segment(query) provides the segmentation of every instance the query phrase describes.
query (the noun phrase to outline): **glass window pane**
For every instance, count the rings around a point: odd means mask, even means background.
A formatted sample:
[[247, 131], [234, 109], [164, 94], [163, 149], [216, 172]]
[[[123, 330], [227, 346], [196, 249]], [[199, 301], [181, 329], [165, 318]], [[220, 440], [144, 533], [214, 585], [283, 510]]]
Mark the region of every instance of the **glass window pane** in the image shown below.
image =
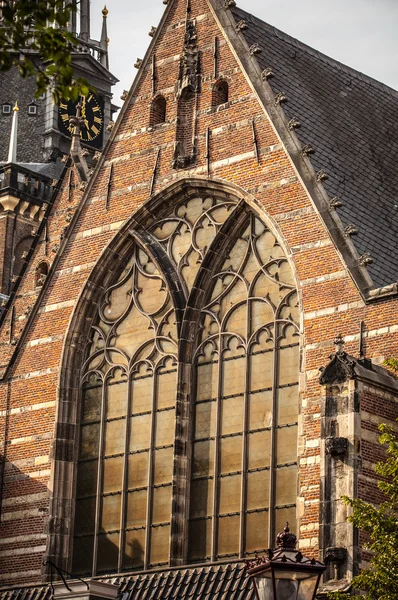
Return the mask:
[[105, 425], [105, 446], [104, 450], [105, 456], [108, 456], [121, 453], [124, 453], [125, 449], [126, 423], [125, 419], [115, 421], [107, 422]]
[[248, 435], [248, 468], [251, 469], [266, 467], [270, 467], [270, 431], [264, 431], [253, 433]]
[[233, 398], [229, 398], [222, 401], [221, 430], [221, 434], [224, 435], [232, 433], [243, 432], [244, 399], [244, 395]]
[[193, 480], [191, 484], [191, 492], [190, 513], [191, 517], [208, 516], [212, 514], [213, 498], [213, 480], [207, 479], [202, 479], [200, 480]]
[[293, 347], [288, 347], [279, 349], [279, 355], [278, 360], [279, 364], [278, 369], [278, 385], [284, 385], [292, 383], [297, 383], [299, 374], [299, 356], [298, 345]]
[[239, 544], [240, 522], [239, 516], [234, 516], [230, 517], [218, 518], [218, 556], [229, 554], [235, 554], [239, 553]]
[[205, 520], [199, 520], [191, 521], [189, 525], [189, 539], [188, 546], [189, 554], [188, 558], [192, 561], [203, 560], [211, 556], [212, 523], [212, 519], [207, 519]]
[[151, 565], [155, 565], [159, 563], [167, 563], [169, 559], [170, 533], [170, 526], [165, 526], [161, 527], [151, 528], [151, 537], [150, 560]]
[[83, 384], [82, 409], [82, 421], [95, 421], [100, 419], [101, 410], [102, 388], [102, 382], [94, 375], [89, 378], [89, 380]]
[[107, 394], [106, 409], [106, 418], [112, 418], [126, 415], [127, 410], [128, 392], [128, 385], [126, 376], [123, 375], [122, 371], [118, 369], [113, 378], [107, 380], [106, 385]]
[[195, 439], [203, 439], [211, 437], [215, 435], [216, 423], [216, 401], [210, 401], [196, 404], [195, 433]]
[[106, 535], [99, 535], [98, 540], [98, 553], [97, 572], [101, 573], [117, 572], [118, 566], [119, 533], [114, 533]]
[[293, 386], [289, 387], [283, 388], [277, 390], [277, 405], [278, 409], [277, 424], [282, 425], [297, 422], [298, 417], [299, 399], [299, 395], [298, 386]]
[[173, 464], [173, 447], [167, 449], [157, 450], [154, 453], [154, 484], [156, 485], [164, 483], [172, 482]]
[[283, 464], [297, 461], [297, 438], [297, 426], [293, 426], [291, 427], [285, 427], [276, 430], [277, 449], [277, 453], [276, 460], [277, 464]]
[[273, 367], [274, 355], [273, 351], [262, 351], [260, 344], [258, 344], [253, 346], [253, 352], [250, 357], [251, 369], [250, 368], [251, 378], [251, 390], [258, 390], [266, 388], [272, 388], [273, 384]]
[[284, 467], [276, 469], [276, 505], [292, 504], [296, 503], [297, 489], [297, 466], [291, 466], [289, 467]]
[[[227, 396], [237, 394], [243, 394], [245, 389], [246, 364], [246, 360], [245, 356], [240, 356], [242, 357], [223, 361], [223, 388], [222, 395]], [[235, 355], [235, 351], [225, 352], [224, 356], [228, 358]], [[238, 356], [242, 354], [242, 350], [239, 350]], [[236, 340], [230, 343], [236, 342]]]
[[113, 458], [107, 459], [103, 461], [103, 493], [121, 491], [123, 487], [123, 477], [124, 461], [124, 457]]
[[99, 446], [99, 437], [100, 427], [99, 422], [98, 424], [88, 425], [83, 425], [81, 428], [81, 438], [80, 442], [81, 446], [80, 451], [80, 459], [89, 458], [95, 458], [98, 456]]
[[214, 442], [210, 440], [211, 441], [197, 442], [194, 445], [193, 459], [192, 472], [192, 476], [195, 477], [208, 476], [214, 474]]
[[149, 452], [139, 452], [141, 453], [130, 455], [128, 458], [128, 482], [127, 487], [130, 489], [141, 487], [148, 485], [148, 468]]
[[[269, 516], [267, 511], [257, 513], [251, 513], [246, 515], [246, 552], [251, 553], [258, 551], [264, 551], [268, 546], [268, 520]], [[277, 529], [278, 532], [284, 530], [283, 529]]]
[[122, 567], [125, 570], [140, 568], [144, 566], [145, 547], [146, 531], [145, 529], [139, 529], [141, 530], [127, 531], [125, 535], [125, 550], [123, 558]]
[[76, 494], [77, 497], [86, 496], [96, 494], [97, 488], [98, 460], [82, 463], [81, 462], [78, 466], [77, 489]]
[[157, 447], [166, 445], [173, 444], [175, 436], [175, 410], [174, 408], [171, 410], [164, 411], [156, 413], [156, 427], [155, 446]]
[[122, 494], [115, 495], [102, 497], [101, 517], [100, 530], [106, 532], [120, 528], [120, 517]]
[[171, 500], [172, 486], [167, 486], [153, 489], [152, 521], [153, 524], [163, 523], [170, 522], [171, 516]]
[[91, 575], [92, 571], [93, 556], [94, 538], [92, 535], [91, 537], [76, 538], [74, 542], [73, 558], [72, 571], [73, 575]]
[[225, 438], [220, 441], [221, 458], [220, 463], [220, 473], [224, 474], [225, 473], [235, 472], [241, 470], [242, 466], [242, 448], [243, 436], [239, 435], [233, 437]]
[[137, 416], [131, 418], [130, 445], [129, 448], [130, 452], [133, 451], [148, 448], [150, 447], [152, 414]]
[[260, 471], [247, 474], [247, 509], [250, 510], [263, 508], [267, 508], [269, 505], [269, 494], [270, 474], [270, 470], [265, 471]]
[[147, 490], [142, 490], [135, 492], [129, 492], [127, 499], [127, 512], [126, 527], [130, 528], [131, 527], [146, 526], [147, 498]]
[[93, 498], [88, 499], [76, 500], [75, 511], [75, 533], [82, 535], [87, 534], [94, 533], [95, 529], [95, 516], [96, 500], [97, 499]]
[[241, 475], [237, 475], [233, 476], [219, 478], [219, 513], [222, 514], [239, 511], [241, 503]]
[[[133, 380], [131, 385], [132, 387], [132, 414], [134, 414], [151, 411], [153, 404], [153, 375], [140, 376], [136, 375]], [[147, 373], [147, 367], [142, 366], [143, 375]]]
[[208, 400], [217, 398], [218, 388], [218, 361], [205, 364], [199, 364], [197, 368], [197, 389], [196, 400]]
[[259, 392], [250, 394], [249, 399], [249, 429], [252, 430], [270, 427], [272, 422], [273, 395], [271, 390], [266, 392]]
[[177, 371], [174, 368], [171, 372], [159, 371], [157, 378], [157, 408], [161, 409], [168, 407], [175, 407], [176, 399]]

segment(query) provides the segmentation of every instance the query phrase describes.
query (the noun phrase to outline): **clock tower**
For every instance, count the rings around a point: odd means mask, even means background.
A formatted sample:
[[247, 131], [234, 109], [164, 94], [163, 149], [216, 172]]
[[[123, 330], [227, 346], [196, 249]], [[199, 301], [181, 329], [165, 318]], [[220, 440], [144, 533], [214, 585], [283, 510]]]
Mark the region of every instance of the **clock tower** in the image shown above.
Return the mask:
[[[69, 119], [76, 114], [76, 103], [63, 101], [57, 106], [53, 100], [50, 91], [35, 100], [35, 78], [22, 79], [16, 69], [0, 74], [0, 139], [8, 140], [10, 136], [12, 117], [12, 108], [18, 100], [19, 112], [17, 157], [19, 163], [47, 163], [56, 162], [63, 155], [69, 153], [71, 142], [71, 127]], [[92, 90], [87, 97], [79, 100], [82, 107], [82, 116], [84, 120], [81, 136], [81, 144], [95, 150], [100, 150], [104, 147], [108, 135], [107, 128], [117, 107], [112, 104], [112, 88], [118, 81], [109, 69], [107, 23], [108, 11], [105, 6], [102, 12], [103, 21], [100, 39], [96, 40], [91, 37], [90, 18], [90, 0], [82, 0], [79, 4], [79, 13], [74, 14], [69, 26], [71, 32], [77, 36], [79, 42], [72, 54], [72, 63], [76, 77], [84, 77], [88, 82]], [[6, 162], [8, 144], [2, 144], [0, 148], [0, 162]]]

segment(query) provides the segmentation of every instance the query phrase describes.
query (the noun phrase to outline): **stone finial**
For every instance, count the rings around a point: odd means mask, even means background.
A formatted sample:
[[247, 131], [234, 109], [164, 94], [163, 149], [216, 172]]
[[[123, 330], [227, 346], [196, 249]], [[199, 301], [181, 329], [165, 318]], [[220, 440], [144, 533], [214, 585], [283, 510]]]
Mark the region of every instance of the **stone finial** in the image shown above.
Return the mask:
[[274, 73], [271, 67], [268, 67], [262, 71], [261, 76], [263, 81], [270, 79], [274, 77]]
[[150, 37], [154, 37], [155, 34], [157, 30], [157, 27], [153, 26], [152, 26], [148, 34]]
[[288, 124], [289, 129], [292, 130], [301, 128], [302, 125], [301, 122], [295, 117], [291, 119]]
[[345, 236], [349, 236], [358, 235], [358, 229], [355, 225], [351, 224], [347, 226], [346, 226], [344, 230], [344, 232]]
[[138, 57], [135, 63], [134, 62], [134, 66], [136, 69], [140, 69], [141, 65], [142, 67], [143, 60], [139, 58]]
[[337, 197], [335, 197], [330, 200], [330, 208], [335, 209], [339, 208], [343, 206], [343, 202]]
[[305, 144], [302, 149], [302, 153], [304, 156], [308, 156], [315, 153], [315, 151], [311, 144]]
[[367, 266], [374, 263], [374, 260], [370, 254], [371, 253], [365, 252], [359, 259], [359, 265], [362, 266]]
[[336, 347], [336, 352], [337, 354], [341, 354], [344, 352], [344, 348], [345, 342], [344, 338], [343, 338], [341, 333], [339, 333], [336, 337], [333, 343]]
[[80, 185], [80, 191], [85, 191], [88, 185], [88, 181], [82, 181]]
[[236, 31], [238, 32], [243, 31], [248, 29], [248, 26], [246, 22], [242, 19], [236, 25]]
[[93, 157], [93, 160], [96, 162], [98, 162], [102, 155], [103, 154], [99, 151], [96, 151]]
[[329, 175], [324, 170], [320, 170], [317, 174], [317, 180], [318, 182], [322, 182], [327, 180], [329, 179]]
[[279, 105], [288, 101], [288, 99], [287, 95], [283, 92], [279, 92], [275, 97], [275, 105]]
[[127, 99], [128, 95], [128, 90], [124, 90], [121, 96], [120, 97], [121, 100], [124, 101]]
[[236, 1], [234, 0], [225, 0], [224, 4], [224, 8], [227, 9], [229, 9], [237, 6]]
[[107, 132], [111, 132], [113, 129], [115, 125], [115, 122], [114, 121], [110, 121], [106, 128], [106, 129]]
[[262, 50], [258, 43], [254, 43], [251, 47], [250, 45], [249, 51], [251, 56], [260, 54], [262, 51]]

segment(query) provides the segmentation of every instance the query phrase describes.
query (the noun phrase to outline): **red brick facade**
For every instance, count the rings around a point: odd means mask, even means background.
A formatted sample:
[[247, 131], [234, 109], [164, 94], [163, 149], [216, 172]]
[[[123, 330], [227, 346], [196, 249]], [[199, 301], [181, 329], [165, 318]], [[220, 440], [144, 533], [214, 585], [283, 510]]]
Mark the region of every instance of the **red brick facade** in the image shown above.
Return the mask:
[[[265, 108], [258, 92], [259, 81], [250, 80], [231, 43], [207, 0], [191, 0], [191, 18], [196, 18], [197, 43], [201, 53], [201, 92], [197, 96], [193, 125], [188, 137], [195, 135], [197, 143], [195, 163], [187, 169], [172, 169], [176, 141], [185, 116], [176, 114], [179, 104], [175, 91], [186, 20], [186, 0], [175, 0], [168, 8], [104, 152], [86, 190], [81, 192], [77, 174], [67, 172], [47, 223], [48, 243], [42, 236], [0, 331], [0, 427], [1, 451], [4, 459], [0, 535], [0, 585], [39, 583], [42, 578], [42, 560], [48, 546], [48, 536], [58, 525], [50, 518], [50, 500], [53, 491], [58, 401], [65, 377], [64, 358], [69, 350], [65, 345], [79, 299], [105, 249], [148, 200], [152, 183], [154, 196], [171, 198], [167, 189], [183, 180], [188, 187], [198, 179], [234, 186], [235, 192], [261, 215], [266, 215], [279, 235], [295, 273], [300, 294], [302, 321], [298, 457], [299, 471], [297, 525], [300, 549], [310, 555], [318, 554], [321, 490], [321, 462], [325, 460], [320, 424], [326, 390], [319, 384], [319, 368], [328, 363], [335, 336], [341, 332], [346, 342], [344, 350], [354, 357], [359, 356], [360, 322], [364, 321], [364, 355], [379, 366], [387, 357], [398, 356], [397, 297], [370, 300], [363, 291], [366, 274], [359, 280], [344, 257], [353, 250], [337, 247], [313, 190], [323, 199], [326, 194], [308, 160], [297, 151], [297, 140], [287, 127], [282, 107], [275, 105]], [[362, 464], [357, 476], [357, 494], [375, 502], [380, 500], [372, 469], [374, 462], [384, 456], [377, 444], [377, 422], [393, 422], [397, 416], [397, 387], [387, 375], [382, 383], [359, 382], [346, 393], [359, 395], [360, 424], [344, 434], [352, 442], [359, 439]], [[166, 123], [153, 128], [149, 119], [153, 96], [152, 55], [156, 56], [156, 92], [167, 100]], [[221, 78], [229, 81], [229, 103], [214, 107], [214, 83]], [[35, 286], [36, 268], [43, 259], [51, 263], [50, 273], [42, 289]], [[214, 37], [219, 38], [217, 79], [214, 75]], [[347, 482], [339, 491], [354, 495]], [[66, 215], [74, 213], [65, 235]], [[160, 155], [154, 172], [158, 150]]]

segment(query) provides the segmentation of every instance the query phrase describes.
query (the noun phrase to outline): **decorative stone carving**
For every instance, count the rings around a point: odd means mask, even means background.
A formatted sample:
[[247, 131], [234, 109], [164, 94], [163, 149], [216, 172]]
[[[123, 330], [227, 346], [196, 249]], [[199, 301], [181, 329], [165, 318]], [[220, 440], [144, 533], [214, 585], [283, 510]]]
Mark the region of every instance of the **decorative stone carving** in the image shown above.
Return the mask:
[[236, 31], [238, 32], [243, 31], [248, 29], [248, 25], [243, 19], [239, 21], [236, 26]]
[[115, 122], [114, 121], [110, 121], [106, 129], [107, 132], [111, 132], [113, 129], [115, 125]]
[[358, 229], [355, 225], [351, 224], [347, 226], [346, 226], [344, 230], [345, 237], [346, 236], [350, 236], [357, 235], [358, 233]]
[[59, 248], [59, 244], [54, 244], [51, 249], [51, 252], [55, 254], [58, 252]]
[[275, 97], [275, 105], [279, 105], [288, 101], [288, 99], [287, 95], [283, 92], [279, 92]]
[[24, 312], [24, 316], [28, 318], [32, 311], [32, 306], [29, 305], [29, 307], [28, 305]]
[[348, 448], [348, 439], [341, 437], [328, 437], [325, 441], [325, 451], [327, 455], [334, 456], [342, 456], [346, 455]]
[[258, 43], [254, 43], [249, 49], [249, 51], [251, 56], [260, 54], [262, 51], [262, 50]]
[[86, 181], [82, 181], [84, 182], [81, 182], [79, 190], [84, 192], [86, 189], [88, 185], [88, 182]]
[[176, 95], [179, 99], [186, 88], [193, 93], [198, 92], [200, 87], [200, 56], [197, 44], [197, 32], [195, 20], [187, 20], [186, 27], [183, 50], [180, 62], [178, 79], [176, 85]]
[[297, 118], [293, 118], [289, 121], [288, 126], [290, 130], [292, 130], [301, 128], [301, 123]]
[[102, 155], [103, 154], [99, 151], [96, 151], [93, 157], [93, 160], [96, 162], [98, 162]]
[[263, 81], [270, 79], [274, 77], [274, 73], [271, 67], [267, 67], [269, 68], [264, 69], [261, 74]]
[[373, 264], [374, 260], [371, 255], [367, 252], [366, 252], [359, 258], [359, 262], [360, 266], [367, 266], [371, 264]]
[[227, 9], [229, 9], [237, 6], [236, 1], [234, 0], [225, 0], [224, 4], [224, 8]]
[[335, 353], [331, 354], [329, 364], [325, 367], [320, 367], [321, 376], [319, 379], [320, 384], [322, 385], [343, 383], [351, 379], [356, 379], [355, 365], [355, 361], [343, 350], [345, 342], [340, 333], [336, 338], [334, 342], [337, 348]]
[[140, 69], [141, 65], [142, 67], [143, 60], [139, 58], [138, 57], [135, 63], [134, 62], [134, 66], [136, 69]]
[[157, 27], [153, 26], [152, 25], [151, 29], [148, 34], [150, 37], [154, 37], [155, 34], [157, 30]]
[[121, 100], [124, 101], [127, 99], [128, 95], [128, 90], [124, 90], [121, 96], [120, 97]]
[[302, 153], [304, 156], [308, 156], [315, 153], [315, 151], [311, 144], [306, 144], [308, 145], [304, 145], [302, 149]]
[[335, 197], [330, 200], [330, 208], [335, 209], [339, 208], [343, 206], [343, 202], [337, 197]]
[[324, 170], [320, 170], [317, 174], [317, 180], [318, 182], [322, 182], [327, 180], [329, 179], [329, 175]]

